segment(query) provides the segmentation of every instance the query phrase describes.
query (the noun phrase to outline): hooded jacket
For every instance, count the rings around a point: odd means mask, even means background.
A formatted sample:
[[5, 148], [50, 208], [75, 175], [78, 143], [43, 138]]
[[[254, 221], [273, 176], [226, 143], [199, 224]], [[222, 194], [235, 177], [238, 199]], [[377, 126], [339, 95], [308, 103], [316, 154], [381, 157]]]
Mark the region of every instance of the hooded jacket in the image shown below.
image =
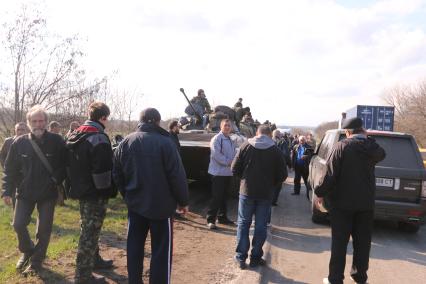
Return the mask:
[[242, 145], [232, 164], [232, 170], [235, 175], [241, 178], [240, 189], [240, 194], [256, 199], [272, 200], [273, 194], [276, 186], [282, 183], [287, 177], [287, 170], [284, 156], [281, 151], [270, 137], [263, 135], [249, 139]]
[[67, 140], [66, 145], [68, 152], [68, 161], [69, 165], [67, 170], [70, 182], [70, 187], [68, 195], [71, 198], [83, 200], [93, 200], [112, 197], [116, 195], [116, 191], [112, 184], [112, 163], [113, 156], [111, 143], [108, 136], [104, 133], [104, 126], [98, 122], [88, 120], [81, 126], [71, 133]]
[[116, 150], [114, 156], [114, 167], [113, 174], [115, 183], [124, 198], [129, 210], [149, 219], [160, 220], [171, 217], [174, 213], [178, 205], [183, 206], [188, 205], [189, 194], [185, 171], [179, 154], [173, 142], [169, 137], [169, 133], [160, 127], [150, 123], [139, 124], [137, 131], [127, 136], [120, 144]]
[[327, 160], [326, 166], [327, 170], [325, 175], [321, 183], [315, 190], [316, 195], [320, 197], [327, 197], [331, 208], [351, 210], [374, 210], [376, 185], [375, 176], [375, 165], [384, 159], [386, 155], [384, 149], [379, 146], [373, 138], [368, 138], [362, 135], [355, 135], [354, 137], [343, 140], [336, 144]]

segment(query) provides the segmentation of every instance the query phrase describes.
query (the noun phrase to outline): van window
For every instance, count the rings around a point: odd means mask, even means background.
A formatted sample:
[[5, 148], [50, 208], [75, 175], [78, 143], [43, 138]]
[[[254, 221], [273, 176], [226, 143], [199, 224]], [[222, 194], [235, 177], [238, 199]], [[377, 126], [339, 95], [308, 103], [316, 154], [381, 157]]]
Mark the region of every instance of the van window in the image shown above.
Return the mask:
[[[377, 136], [372, 136], [381, 147], [385, 150], [386, 154], [386, 158], [378, 164], [378, 166], [417, 169], [419, 168], [418, 157], [416, 151], [418, 151], [416, 147], [413, 147], [412, 141], [409, 137], [387, 136]], [[340, 135], [339, 140], [346, 138], [346, 135]]]

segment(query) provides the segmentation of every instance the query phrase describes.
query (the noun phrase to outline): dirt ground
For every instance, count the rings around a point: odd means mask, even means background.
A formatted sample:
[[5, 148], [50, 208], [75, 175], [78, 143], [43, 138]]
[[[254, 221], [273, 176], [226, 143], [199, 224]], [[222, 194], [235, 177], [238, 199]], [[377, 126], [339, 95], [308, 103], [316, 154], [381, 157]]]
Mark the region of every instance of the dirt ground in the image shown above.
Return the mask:
[[[227, 283], [235, 279], [238, 273], [232, 260], [235, 248], [236, 227], [219, 225], [219, 230], [210, 231], [206, 228], [205, 215], [209, 198], [209, 192], [204, 189], [191, 187], [190, 213], [182, 220], [174, 220], [174, 246], [172, 276], [172, 283]], [[109, 283], [127, 283], [126, 252], [126, 227], [122, 231], [112, 235], [103, 234], [100, 241], [101, 255], [105, 258], [113, 259], [115, 266], [114, 270], [99, 271], [99, 274], [105, 276]], [[48, 261], [47, 265], [49, 268], [60, 267], [65, 273], [66, 279], [60, 283], [72, 283], [73, 279], [75, 266], [74, 261], [75, 252], [70, 252], [69, 257], [65, 255], [61, 260], [54, 263]], [[150, 240], [147, 240], [144, 267], [144, 282], [148, 284], [150, 253]], [[235, 220], [236, 216], [237, 199], [229, 199], [229, 216]]]

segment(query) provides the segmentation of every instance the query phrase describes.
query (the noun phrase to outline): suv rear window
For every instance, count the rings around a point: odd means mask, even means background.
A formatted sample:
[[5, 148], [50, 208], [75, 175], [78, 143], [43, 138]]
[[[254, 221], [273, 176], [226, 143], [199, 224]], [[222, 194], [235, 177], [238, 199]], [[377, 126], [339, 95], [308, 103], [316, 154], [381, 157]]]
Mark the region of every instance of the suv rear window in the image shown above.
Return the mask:
[[[378, 164], [378, 166], [391, 167], [397, 167], [411, 169], [419, 169], [418, 158], [416, 151], [418, 149], [414, 147], [410, 138], [405, 137], [389, 136], [378, 136], [374, 135], [372, 136], [381, 147], [383, 147], [386, 152], [386, 157], [383, 161]], [[341, 135], [339, 141], [347, 137], [345, 135]]]
[[328, 133], [323, 139], [321, 143], [321, 145], [318, 154], [322, 159], [327, 159], [332, 149], [333, 145], [334, 139], [336, 136], [331, 134], [332, 133]]

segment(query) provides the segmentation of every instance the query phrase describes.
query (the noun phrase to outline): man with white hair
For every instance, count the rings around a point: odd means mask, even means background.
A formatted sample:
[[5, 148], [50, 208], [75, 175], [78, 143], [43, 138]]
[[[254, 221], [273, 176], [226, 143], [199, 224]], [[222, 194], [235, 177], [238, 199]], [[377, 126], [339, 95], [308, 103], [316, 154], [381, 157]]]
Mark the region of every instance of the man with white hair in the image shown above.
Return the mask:
[[292, 153], [292, 166], [295, 172], [294, 181], [294, 191], [291, 195], [299, 195], [301, 187], [301, 179], [303, 178], [306, 188], [306, 194], [309, 199], [309, 190], [311, 190], [308, 182], [309, 170], [309, 163], [314, 151], [312, 147], [306, 143], [306, 136], [300, 136], [298, 144], [294, 146]]
[[[65, 172], [66, 149], [63, 139], [58, 135], [47, 131], [48, 116], [45, 110], [40, 106], [36, 105], [27, 112], [27, 122], [30, 128], [31, 133], [16, 138], [12, 144], [5, 163], [5, 170], [3, 180], [3, 191], [2, 198], [7, 205], [11, 205], [14, 189], [17, 188], [13, 226], [16, 232], [18, 240], [18, 247], [22, 254], [16, 266], [17, 270], [22, 271], [24, 275], [38, 274], [42, 267], [42, 263], [46, 255], [52, 229], [55, 205], [58, 194], [57, 187], [64, 180]], [[31, 221], [31, 214], [37, 206], [38, 216], [37, 224], [36, 245], [31, 239], [27, 227]]]

